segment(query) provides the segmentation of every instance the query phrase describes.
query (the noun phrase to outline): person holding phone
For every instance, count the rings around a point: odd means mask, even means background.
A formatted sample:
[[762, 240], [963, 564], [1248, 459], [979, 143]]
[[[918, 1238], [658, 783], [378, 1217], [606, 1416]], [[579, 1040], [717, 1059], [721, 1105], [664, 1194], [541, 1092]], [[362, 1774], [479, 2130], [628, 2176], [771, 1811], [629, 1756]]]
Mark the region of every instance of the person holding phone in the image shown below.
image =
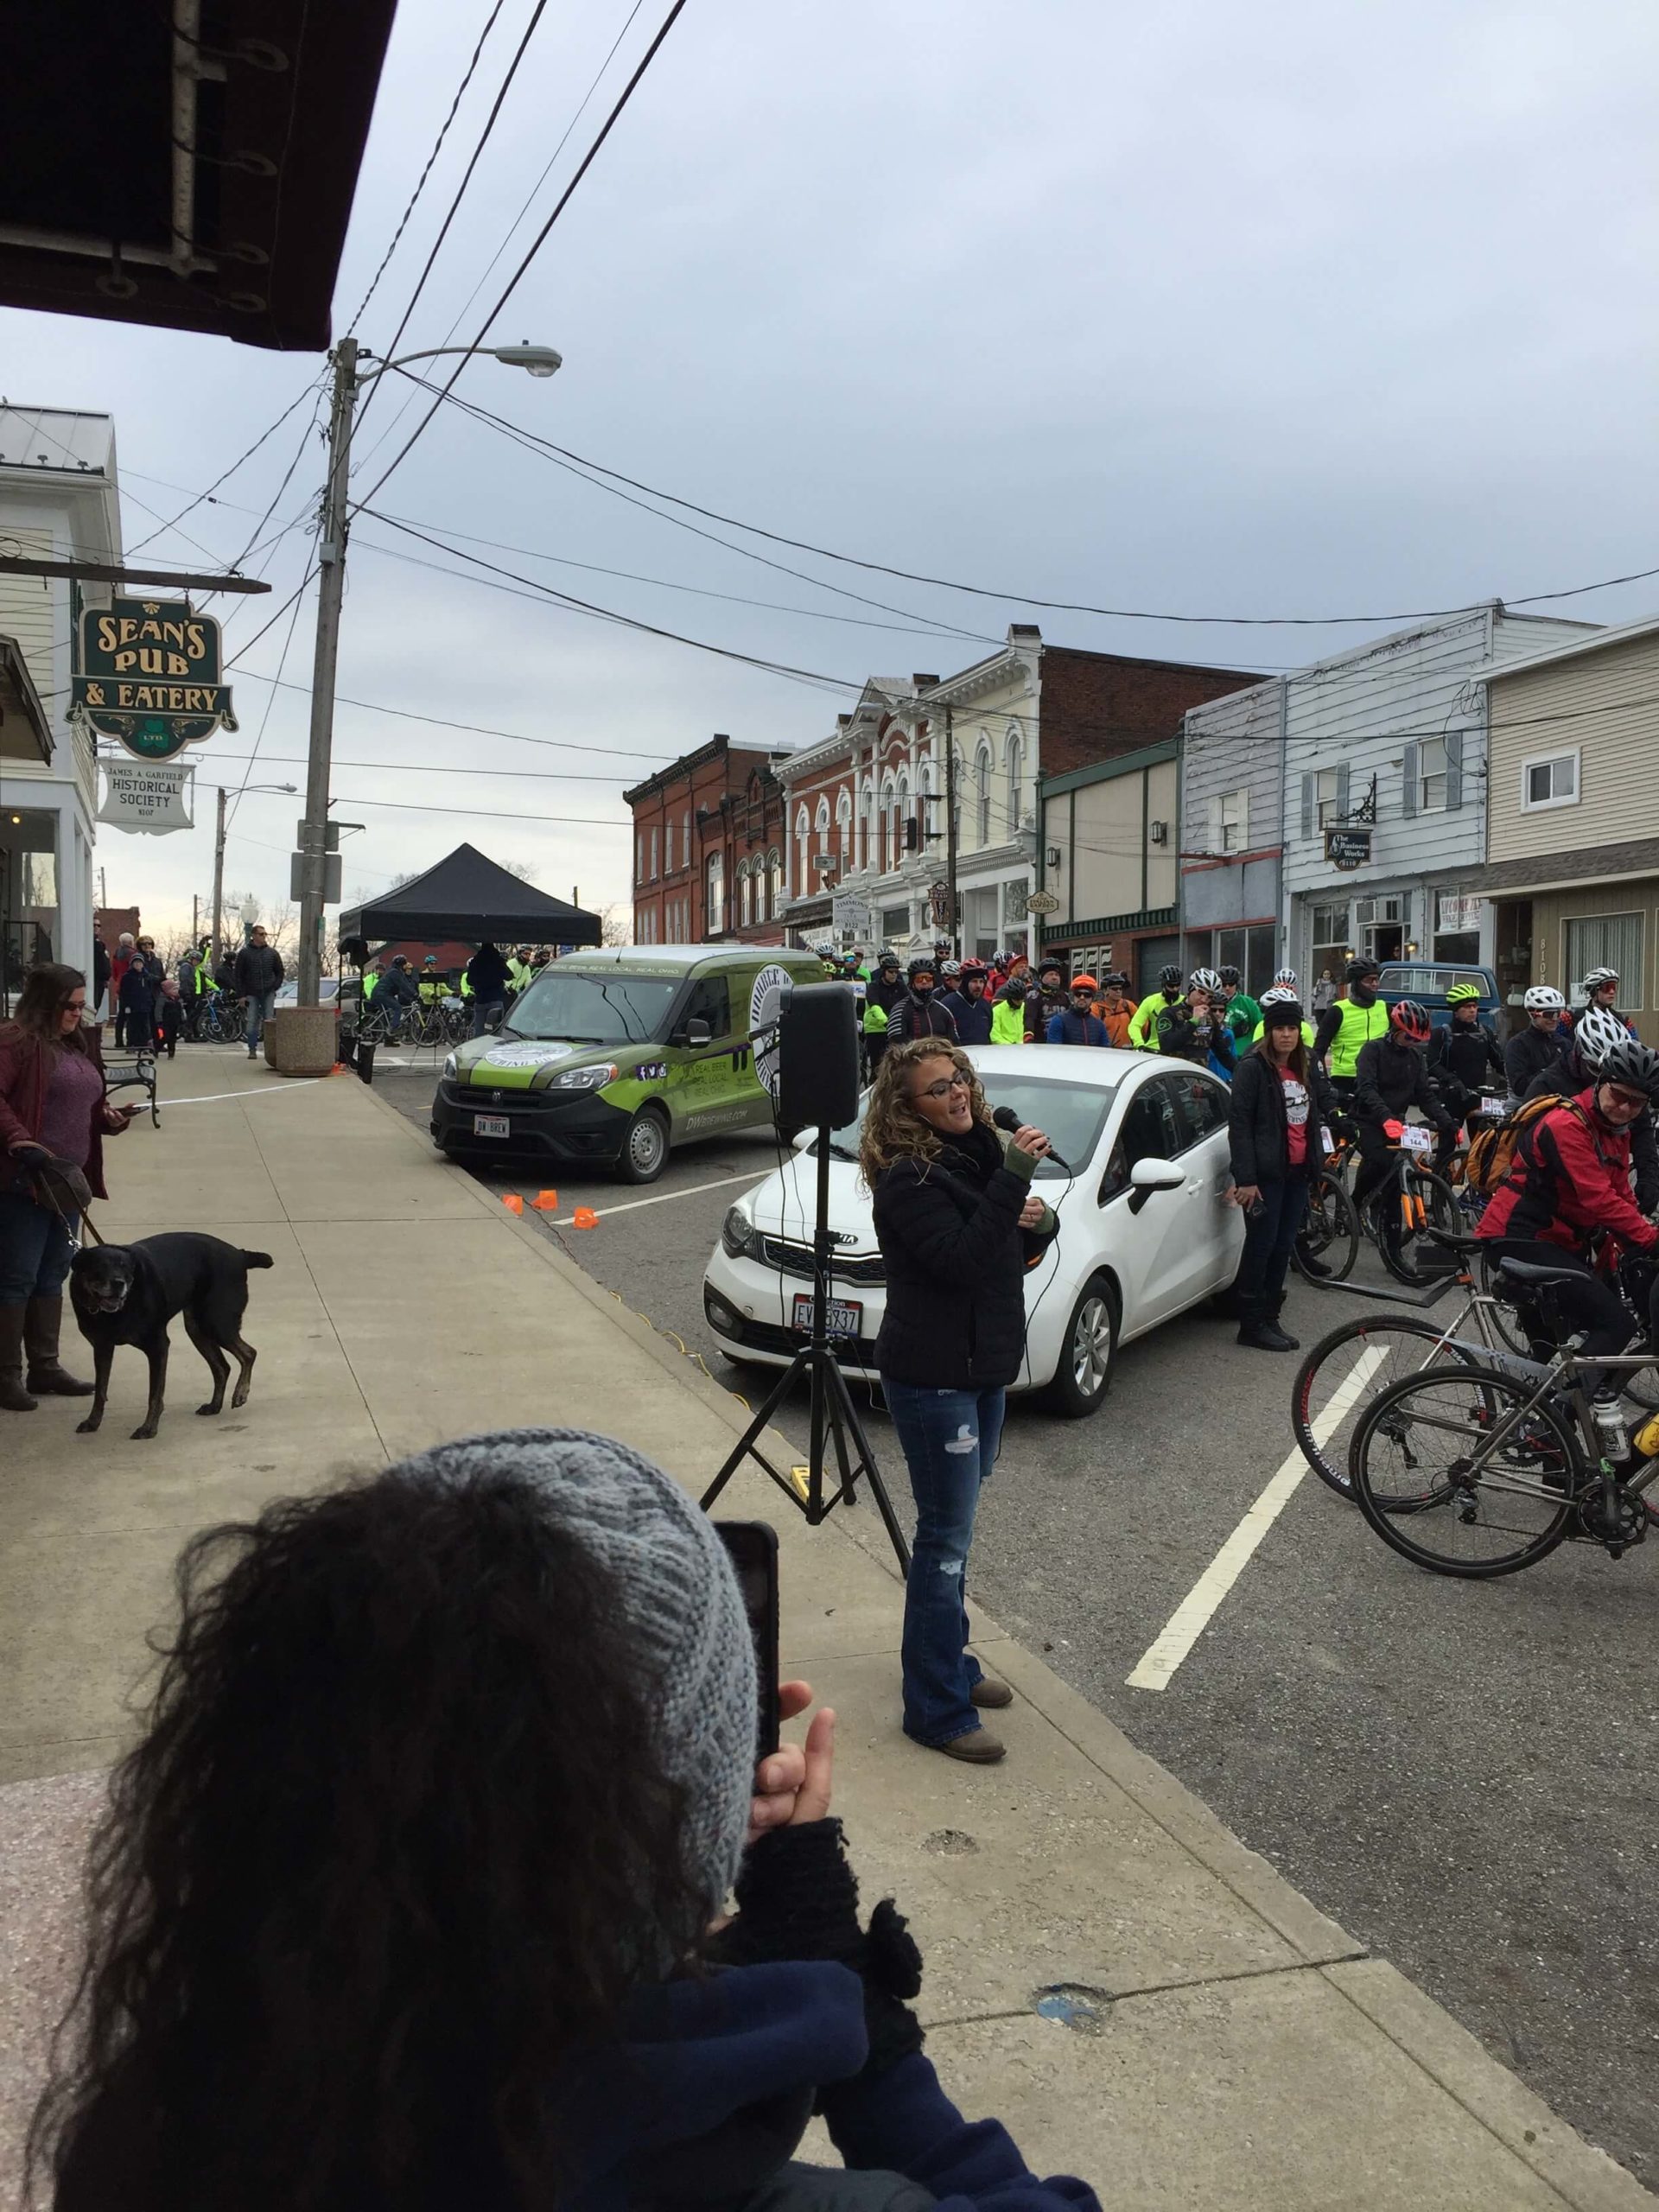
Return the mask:
[[[1035, 2177], [999, 2124], [966, 2121], [942, 2088], [913, 2012], [921, 1960], [890, 1901], [864, 1926], [832, 1801], [833, 1713], [756, 1766], [756, 1669], [736, 1577], [716, 1531], [677, 1482], [621, 1443], [580, 1431], [532, 1428], [461, 1439], [334, 1491], [272, 1501], [252, 1522], [200, 1532], [181, 1562], [181, 1612], [143, 1735], [118, 1770], [92, 1863], [80, 1989], [29, 2139], [36, 2191], [61, 2212], [340, 2212], [648, 2205], [658, 2212], [899, 2212], [935, 2199], [1028, 2212], [1099, 2212], [1084, 2183]], [[823, 2113], [847, 2171], [796, 2163], [814, 2107]], [[811, 1704], [807, 1684], [784, 1684], [787, 1717]]]
[[1025, 1349], [1025, 1271], [1058, 1232], [1057, 1217], [1031, 1188], [1038, 1162], [1050, 1149], [1042, 1132], [1025, 1125], [1007, 1142], [998, 1133], [971, 1061], [963, 1050], [940, 1039], [918, 1038], [889, 1046], [868, 1096], [859, 1155], [887, 1273], [887, 1299], [875, 1353], [887, 1405], [906, 1459], [918, 1515], [907, 1586], [902, 1651], [904, 1730], [912, 1739], [955, 1758], [989, 1764], [1006, 1755], [1002, 1740], [983, 1729], [978, 1711], [1010, 1705], [1013, 1691], [987, 1677], [968, 1648], [964, 1586], [979, 1491], [997, 1459], [1007, 1387], [1017, 1376]]
[[90, 1396], [93, 1385], [70, 1376], [59, 1357], [64, 1287], [71, 1257], [69, 1230], [59, 1210], [36, 1196], [32, 1170], [54, 1159], [82, 1172], [93, 1196], [106, 1198], [102, 1161], [102, 1138], [125, 1129], [130, 1113], [108, 1103], [97, 1033], [86, 1025], [87, 994], [84, 975], [65, 965], [45, 963], [26, 974], [13, 1020], [0, 1024], [0, 1411], [35, 1411], [38, 1395]]

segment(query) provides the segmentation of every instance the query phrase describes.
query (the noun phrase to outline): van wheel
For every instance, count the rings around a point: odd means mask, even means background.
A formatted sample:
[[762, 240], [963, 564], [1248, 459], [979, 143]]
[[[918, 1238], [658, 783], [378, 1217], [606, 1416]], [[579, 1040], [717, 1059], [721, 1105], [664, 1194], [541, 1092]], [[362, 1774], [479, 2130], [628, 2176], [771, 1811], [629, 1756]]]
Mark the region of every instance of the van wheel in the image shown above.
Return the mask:
[[632, 1121], [615, 1171], [619, 1179], [632, 1185], [651, 1184], [661, 1176], [670, 1154], [668, 1123], [660, 1109], [647, 1107], [641, 1109]]
[[1109, 1280], [1097, 1274], [1082, 1288], [1063, 1339], [1058, 1365], [1047, 1395], [1052, 1409], [1065, 1418], [1080, 1419], [1096, 1413], [1107, 1394], [1116, 1353], [1118, 1322], [1116, 1297]]

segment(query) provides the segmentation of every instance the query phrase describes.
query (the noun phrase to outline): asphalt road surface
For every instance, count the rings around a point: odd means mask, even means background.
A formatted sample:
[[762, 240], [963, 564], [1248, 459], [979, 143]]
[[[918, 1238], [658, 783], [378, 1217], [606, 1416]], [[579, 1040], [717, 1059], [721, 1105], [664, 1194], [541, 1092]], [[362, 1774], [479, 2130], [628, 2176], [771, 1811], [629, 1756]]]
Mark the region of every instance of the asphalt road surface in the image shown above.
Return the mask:
[[[1237, 1350], [1232, 1327], [1200, 1313], [1172, 1323], [1120, 1354], [1110, 1397], [1095, 1419], [1074, 1424], [1016, 1401], [977, 1523], [972, 1581], [983, 1604], [1353, 1935], [1398, 1963], [1575, 2126], [1654, 2186], [1659, 2180], [1659, 1840], [1653, 1779], [1658, 1713], [1659, 1539], [1613, 1562], [1597, 1547], [1566, 1545], [1535, 1570], [1481, 1585], [1427, 1575], [1386, 1549], [1350, 1507], [1307, 1474], [1163, 1689], [1130, 1688], [1129, 1678], [1293, 1448], [1287, 1408], [1296, 1359]], [[575, 1260], [730, 1386], [752, 1394], [754, 1374], [728, 1368], [702, 1319], [700, 1278], [727, 1205], [775, 1163], [771, 1139], [738, 1135], [685, 1149], [650, 1191], [556, 1176], [486, 1175], [502, 1191], [556, 1185], [562, 1205], [548, 1227]], [[1306, 1343], [1360, 1309], [1356, 1300], [1294, 1283], [1285, 1319]], [[377, 1085], [424, 1128], [433, 1077], [385, 1070]], [[885, 1420], [872, 1411], [870, 1433], [904, 1517], [904, 1468]], [[778, 1425], [800, 1445], [804, 1398]], [[592, 1230], [568, 1226], [578, 1204], [602, 1213]]]

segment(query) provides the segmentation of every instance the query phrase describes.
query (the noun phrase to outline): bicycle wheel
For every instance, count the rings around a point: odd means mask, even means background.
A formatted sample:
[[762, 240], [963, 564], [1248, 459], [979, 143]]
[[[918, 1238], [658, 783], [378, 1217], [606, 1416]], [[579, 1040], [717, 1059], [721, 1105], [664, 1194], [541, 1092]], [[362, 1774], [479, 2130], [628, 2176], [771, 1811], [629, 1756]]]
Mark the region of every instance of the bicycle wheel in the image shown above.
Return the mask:
[[[1455, 1193], [1444, 1180], [1428, 1170], [1408, 1170], [1403, 1180], [1379, 1193], [1379, 1247], [1385, 1268], [1399, 1281], [1412, 1287], [1421, 1287], [1445, 1275], [1448, 1270], [1447, 1251], [1422, 1233], [1428, 1226], [1459, 1234], [1459, 1218]], [[1397, 1237], [1385, 1232], [1390, 1220], [1380, 1209], [1390, 1208], [1393, 1221], [1400, 1223]]]
[[1499, 1263], [1486, 1246], [1473, 1254], [1475, 1282], [1479, 1290], [1497, 1302], [1487, 1309], [1489, 1319], [1505, 1346], [1522, 1357], [1530, 1357], [1530, 1342], [1524, 1325], [1499, 1274]]
[[1429, 1571], [1460, 1579], [1487, 1579], [1533, 1565], [1561, 1542], [1573, 1512], [1569, 1501], [1585, 1471], [1576, 1441], [1547, 1403], [1530, 1404], [1534, 1386], [1473, 1363], [1440, 1367], [1401, 1379], [1370, 1402], [1352, 1441], [1351, 1467], [1356, 1500], [1370, 1525], [1394, 1550]]
[[1477, 1354], [1448, 1343], [1445, 1332], [1426, 1319], [1386, 1313], [1365, 1317], [1336, 1327], [1311, 1349], [1300, 1367], [1293, 1386], [1292, 1418], [1296, 1441], [1313, 1470], [1340, 1497], [1353, 1498], [1349, 1459], [1353, 1437], [1370, 1403], [1382, 1390], [1433, 1365], [1447, 1362], [1471, 1364]]
[[222, 1018], [224, 1039], [228, 1042], [240, 1042], [245, 1039], [246, 1028], [246, 1009], [239, 1004], [234, 1004], [224, 1009]]
[[[1307, 1280], [1336, 1282], [1345, 1281], [1355, 1265], [1362, 1236], [1358, 1216], [1350, 1195], [1339, 1181], [1323, 1173], [1312, 1183], [1303, 1230], [1293, 1249], [1293, 1262]], [[1303, 1265], [1304, 1251], [1323, 1264], [1325, 1274], [1313, 1276]]]

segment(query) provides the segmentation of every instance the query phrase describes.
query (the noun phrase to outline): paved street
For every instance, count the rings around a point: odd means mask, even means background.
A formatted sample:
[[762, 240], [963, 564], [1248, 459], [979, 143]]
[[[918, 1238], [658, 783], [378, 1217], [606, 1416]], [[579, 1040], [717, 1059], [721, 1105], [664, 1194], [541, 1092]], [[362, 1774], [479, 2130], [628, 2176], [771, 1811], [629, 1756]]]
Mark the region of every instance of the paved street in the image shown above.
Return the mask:
[[[1659, 1694], [1650, 1679], [1659, 1551], [1636, 1551], [1618, 1565], [1588, 1547], [1564, 1547], [1535, 1571], [1482, 1586], [1432, 1578], [1391, 1554], [1309, 1473], [1164, 1691], [1129, 1689], [1127, 1678], [1292, 1449], [1287, 1407], [1294, 1360], [1238, 1351], [1230, 1327], [1199, 1315], [1181, 1319], [1122, 1353], [1106, 1410], [1078, 1425], [1018, 1405], [982, 1510], [975, 1557], [976, 1590], [995, 1615], [1355, 1936], [1392, 1957], [1578, 2127], [1650, 2183], [1659, 2175], [1659, 2017], [1651, 1898], [1659, 1886], [1650, 1776]], [[727, 1205], [776, 1157], [769, 1138], [728, 1136], [677, 1154], [651, 1191], [556, 1177], [491, 1178], [503, 1192], [556, 1182], [562, 1205], [549, 1230], [582, 1266], [730, 1385], [734, 1377], [702, 1322], [700, 1278]], [[1296, 1287], [1287, 1318], [1306, 1343], [1357, 1310], [1355, 1300]], [[423, 1127], [433, 1077], [383, 1065], [375, 1087]], [[872, 1431], [892, 1488], [904, 1500], [903, 1465], [879, 1416]], [[605, 1213], [593, 1230], [569, 1228], [579, 1204]], [[801, 1407], [778, 1426], [799, 1440]]]

